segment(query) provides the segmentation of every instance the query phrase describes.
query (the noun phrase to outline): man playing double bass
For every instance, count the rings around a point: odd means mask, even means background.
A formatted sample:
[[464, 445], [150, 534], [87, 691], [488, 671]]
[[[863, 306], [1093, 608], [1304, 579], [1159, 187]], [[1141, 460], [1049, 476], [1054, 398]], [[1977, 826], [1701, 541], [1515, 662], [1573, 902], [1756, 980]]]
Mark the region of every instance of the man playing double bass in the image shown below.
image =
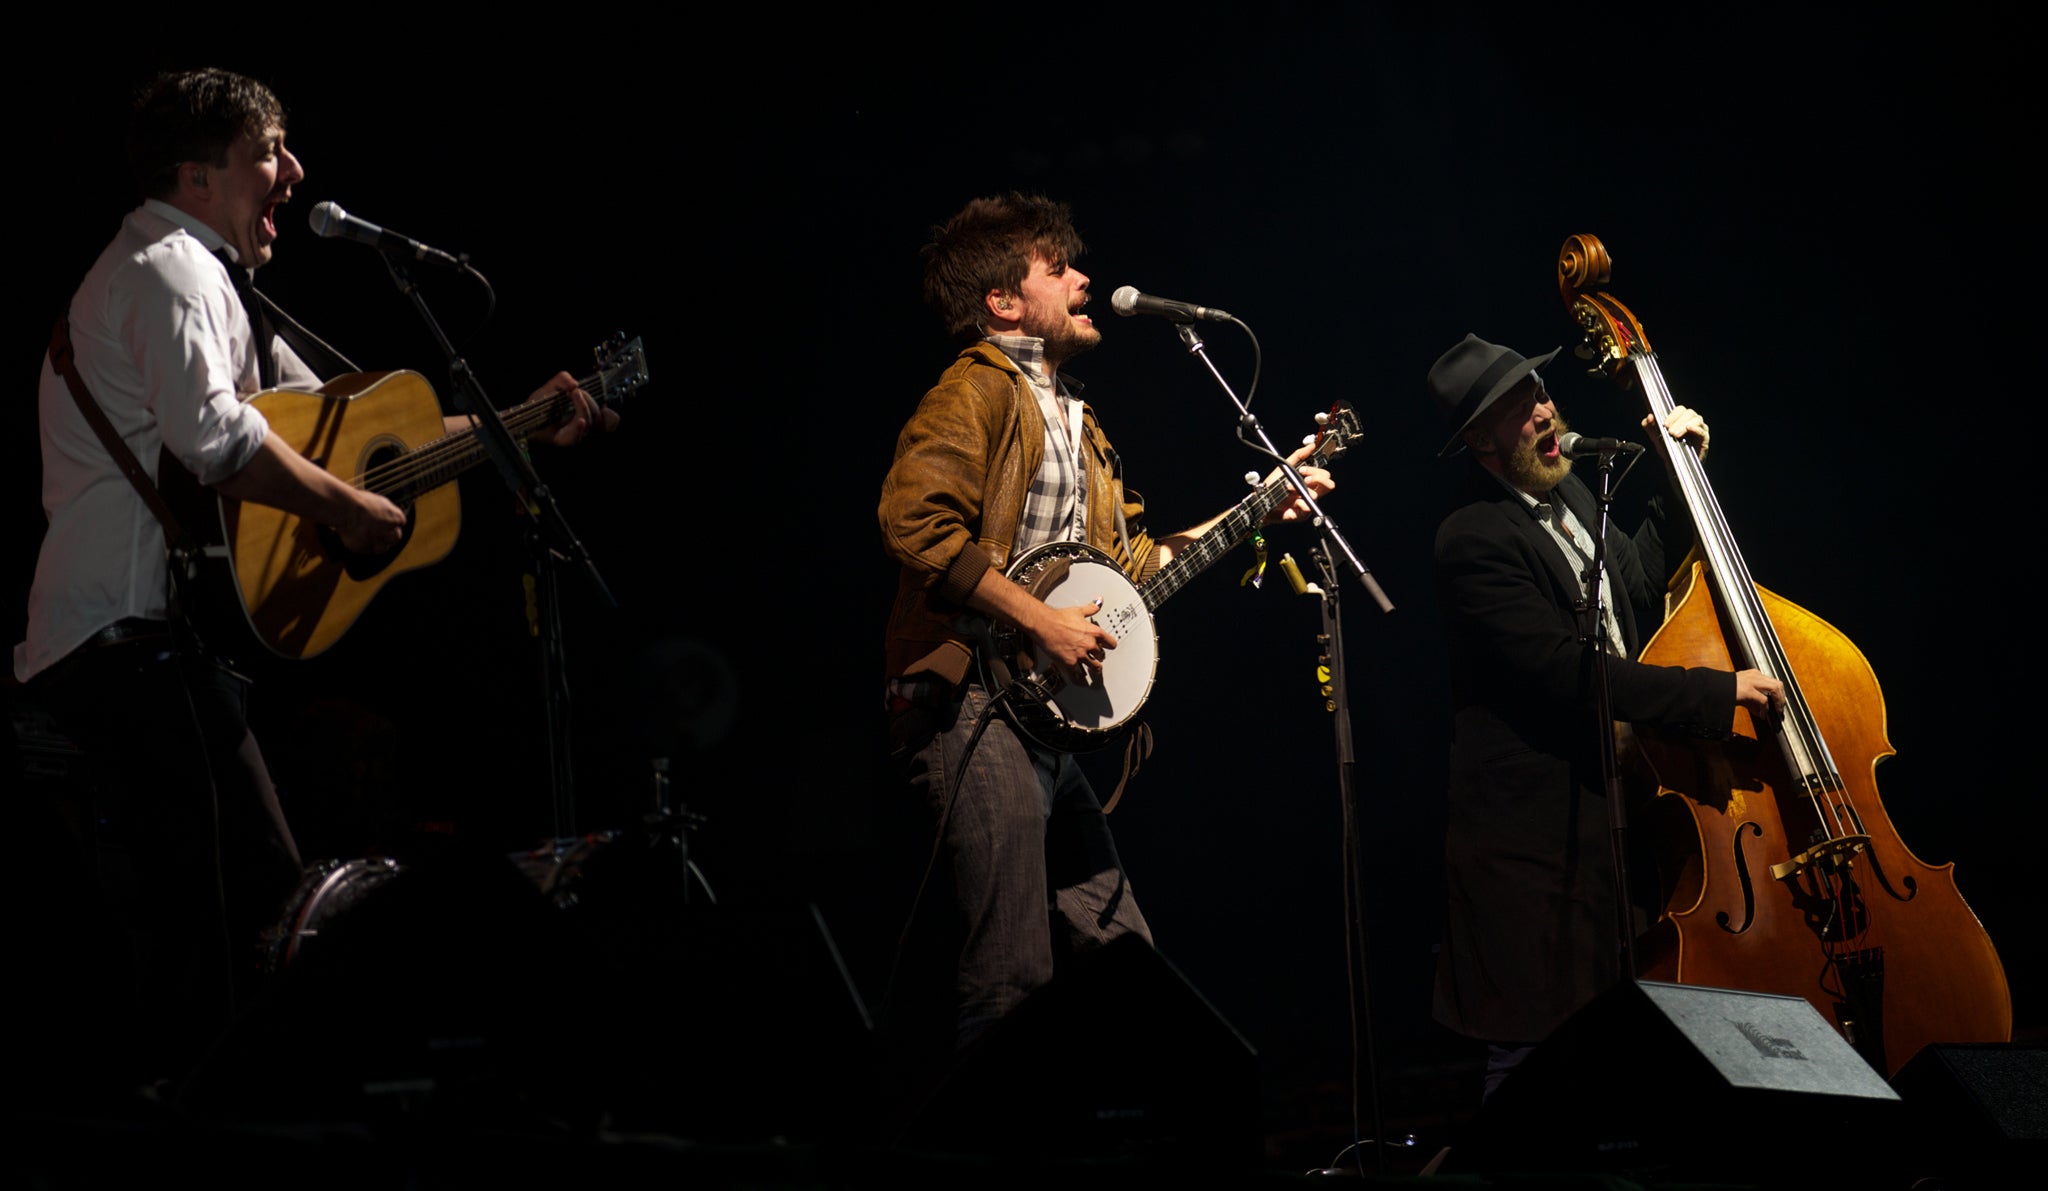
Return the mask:
[[[1576, 1009], [1621, 977], [1612, 856], [1600, 761], [1601, 733], [1581, 624], [1597, 514], [1593, 494], [1575, 477], [1558, 441], [1567, 428], [1538, 372], [1557, 351], [1533, 359], [1469, 335], [1435, 361], [1427, 385], [1449, 432], [1441, 456], [1468, 452], [1473, 462], [1435, 539], [1435, 568], [1449, 661], [1453, 712], [1447, 835], [1448, 928], [1436, 975], [1435, 1017], [1451, 1029], [1489, 1044], [1486, 1090]], [[1724, 735], [1738, 704], [1760, 714], [1783, 706], [1783, 685], [1760, 672], [1650, 666], [1632, 660], [1661, 618], [1662, 583], [1684, 551], [1690, 527], [1667, 525], [1658, 500], [1634, 534], [1608, 530], [1602, 629], [1615, 720]], [[1680, 406], [1662, 430], [1704, 455], [1709, 430], [1698, 414]]]

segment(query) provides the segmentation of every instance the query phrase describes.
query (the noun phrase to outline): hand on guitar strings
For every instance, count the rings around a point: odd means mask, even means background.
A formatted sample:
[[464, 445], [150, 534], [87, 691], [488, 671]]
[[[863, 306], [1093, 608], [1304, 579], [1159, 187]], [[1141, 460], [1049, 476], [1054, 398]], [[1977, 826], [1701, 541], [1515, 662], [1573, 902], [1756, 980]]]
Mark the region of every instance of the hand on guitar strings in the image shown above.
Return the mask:
[[390, 500], [377, 493], [362, 489], [354, 489], [356, 496], [347, 513], [332, 527], [344, 547], [359, 555], [372, 556], [384, 553], [401, 544], [407, 523], [407, 514]]
[[568, 391], [576, 406], [576, 416], [553, 427], [549, 432], [535, 436], [532, 441], [559, 447], [571, 446], [582, 439], [594, 426], [603, 433], [615, 429], [621, 417], [614, 409], [597, 407], [586, 391], [581, 388], [569, 372], [558, 372], [531, 395], [535, 399]]
[[292, 449], [276, 434], [267, 434], [255, 454], [242, 468], [211, 486], [222, 495], [237, 501], [252, 502], [283, 510], [332, 529], [346, 549], [361, 555], [381, 554], [402, 542], [408, 515], [384, 495], [338, 478]]
[[[1710, 436], [1708, 425], [1698, 412], [1686, 406], [1675, 406], [1665, 422], [1665, 430], [1673, 440], [1685, 442], [1692, 446], [1698, 458], [1703, 461], [1707, 452]], [[1649, 430], [1654, 424], [1654, 415], [1646, 415], [1641, 425]]]
[[[1299, 469], [1304, 481], [1318, 500], [1334, 488], [1334, 480], [1326, 469], [1314, 466]], [[1308, 507], [1297, 495], [1293, 500], [1266, 516], [1265, 523], [1300, 520], [1311, 515]], [[1314, 444], [1305, 444], [1290, 454], [1286, 461], [1291, 465], [1297, 465], [1314, 452]], [[1276, 468], [1264, 481], [1270, 483], [1281, 474]]]

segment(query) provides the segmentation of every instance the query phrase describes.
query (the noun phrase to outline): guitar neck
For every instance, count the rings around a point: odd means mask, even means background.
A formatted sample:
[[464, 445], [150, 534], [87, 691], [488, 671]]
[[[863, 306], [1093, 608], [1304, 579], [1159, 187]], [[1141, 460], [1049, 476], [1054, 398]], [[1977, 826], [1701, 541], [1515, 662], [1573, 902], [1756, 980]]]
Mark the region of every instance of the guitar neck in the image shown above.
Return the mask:
[[[1243, 499], [1207, 531], [1183, 549], [1176, 551], [1173, 558], [1142, 587], [1141, 592], [1148, 610], [1155, 610], [1189, 581], [1250, 537], [1272, 511], [1280, 506], [1293, 494], [1284, 477], [1277, 477]], [[1305, 460], [1302, 466], [1317, 464], [1317, 459]]]
[[[487, 458], [477, 427], [473, 426], [421, 445], [393, 463], [379, 466], [359, 478], [362, 486], [401, 504], [450, 481]], [[506, 410], [500, 415], [515, 440], [522, 443], [573, 414], [573, 400], [566, 392], [540, 396]], [[591, 378], [578, 382], [586, 386], [595, 383]]]

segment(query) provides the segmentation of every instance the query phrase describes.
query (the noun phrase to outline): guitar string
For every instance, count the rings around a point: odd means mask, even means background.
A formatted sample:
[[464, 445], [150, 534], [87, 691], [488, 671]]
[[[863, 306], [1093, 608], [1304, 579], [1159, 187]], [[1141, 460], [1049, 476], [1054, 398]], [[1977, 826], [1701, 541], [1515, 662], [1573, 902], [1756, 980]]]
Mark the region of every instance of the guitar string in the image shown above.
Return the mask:
[[[475, 427], [429, 441], [391, 461], [372, 467], [351, 481], [355, 486], [384, 495], [420, 493], [438, 486], [468, 465], [481, 450]], [[566, 392], [556, 391], [502, 412], [508, 429], [521, 439], [556, 419], [568, 401]], [[602, 373], [576, 380], [576, 386], [590, 391], [600, 385]]]
[[[372, 468], [354, 479], [356, 486], [398, 499], [416, 496], [444, 482], [465, 467], [481, 450], [475, 431], [471, 429], [446, 435], [405, 454], [398, 459]], [[551, 398], [507, 411], [503, 416], [508, 429], [519, 439], [548, 420], [553, 411], [547, 407], [556, 404]]]
[[[477, 447], [476, 431], [472, 429], [443, 436], [403, 455], [398, 459], [371, 469], [355, 480], [356, 484], [381, 492], [402, 491], [408, 482], [416, 484], [423, 478], [434, 480], [421, 488], [435, 486], [466, 465]], [[525, 434], [555, 418], [564, 406], [563, 393], [557, 392], [526, 402], [503, 413], [507, 427]], [[594, 387], [600, 378], [594, 376], [577, 380], [578, 387]]]
[[[422, 490], [448, 478], [443, 474], [457, 469], [482, 448], [477, 432], [472, 428], [445, 435], [398, 459], [371, 469], [358, 480], [366, 486], [376, 485], [379, 491], [402, 490], [411, 483]], [[554, 418], [564, 403], [557, 394], [505, 411], [502, 416], [508, 430], [521, 438]]]

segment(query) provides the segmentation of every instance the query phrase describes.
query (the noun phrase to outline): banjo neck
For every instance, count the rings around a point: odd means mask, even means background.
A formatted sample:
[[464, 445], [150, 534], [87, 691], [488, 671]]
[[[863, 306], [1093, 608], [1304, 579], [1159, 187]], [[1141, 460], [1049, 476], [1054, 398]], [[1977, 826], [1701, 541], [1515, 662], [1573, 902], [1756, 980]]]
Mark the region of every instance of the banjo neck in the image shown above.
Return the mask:
[[1140, 589], [1146, 608], [1154, 611], [1187, 583], [1251, 536], [1267, 516], [1292, 494], [1284, 479], [1276, 478], [1240, 501], [1207, 531], [1180, 550]]
[[[1267, 517], [1294, 496], [1284, 476], [1275, 475], [1258, 486], [1202, 534], [1180, 550], [1139, 590], [1148, 611], [1154, 611], [1187, 583], [1255, 533]], [[1321, 466], [1340, 457], [1360, 431], [1358, 416], [1349, 404], [1339, 402], [1322, 420], [1314, 451], [1302, 461], [1302, 466]]]

